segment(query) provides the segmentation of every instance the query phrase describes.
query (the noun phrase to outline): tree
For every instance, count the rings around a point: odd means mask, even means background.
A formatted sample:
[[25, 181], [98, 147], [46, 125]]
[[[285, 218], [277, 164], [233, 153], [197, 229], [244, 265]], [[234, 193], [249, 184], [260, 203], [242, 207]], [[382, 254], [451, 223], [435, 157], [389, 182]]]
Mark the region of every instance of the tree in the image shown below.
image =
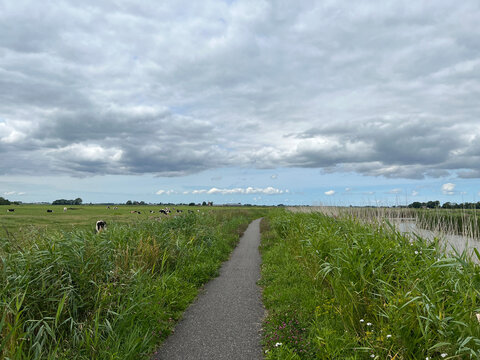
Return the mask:
[[8, 200], [2, 197], [0, 197], [0, 205], [11, 205], [11, 202]]
[[202, 206], [206, 206], [207, 205], [206, 201], [203, 201]]
[[76, 198], [74, 201], [74, 205], [81, 205], [83, 201], [82, 200], [81, 198]]
[[422, 207], [422, 203], [418, 202], [414, 202], [409, 205], [407, 206], [410, 208], [420, 208]]
[[126, 205], [132, 205], [132, 201], [130, 200], [129, 199], [126, 203]]
[[432, 208], [430, 209], [436, 208], [440, 206], [440, 202], [438, 200], [436, 201], [428, 201], [426, 205], [427, 208]]

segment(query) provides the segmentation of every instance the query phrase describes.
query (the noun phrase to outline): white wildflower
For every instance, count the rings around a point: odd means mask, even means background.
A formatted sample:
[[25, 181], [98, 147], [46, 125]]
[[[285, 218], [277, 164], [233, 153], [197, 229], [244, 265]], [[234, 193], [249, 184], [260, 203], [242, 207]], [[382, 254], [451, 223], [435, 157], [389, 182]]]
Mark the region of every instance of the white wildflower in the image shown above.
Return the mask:
[[447, 353], [443, 353], [440, 355], [443, 359], [444, 358], [449, 355]]
[[283, 344], [280, 342], [278, 342], [274, 345], [277, 347], [281, 346]]
[[368, 321], [367, 326], [372, 326], [373, 324], [369, 322]]
[[390, 335], [389, 333], [386, 337], [387, 339], [392, 337], [391, 333]]
[[414, 252], [417, 256], [419, 252], [417, 251]]
[[363, 323], [364, 321], [364, 319], [360, 319], [360, 322]]

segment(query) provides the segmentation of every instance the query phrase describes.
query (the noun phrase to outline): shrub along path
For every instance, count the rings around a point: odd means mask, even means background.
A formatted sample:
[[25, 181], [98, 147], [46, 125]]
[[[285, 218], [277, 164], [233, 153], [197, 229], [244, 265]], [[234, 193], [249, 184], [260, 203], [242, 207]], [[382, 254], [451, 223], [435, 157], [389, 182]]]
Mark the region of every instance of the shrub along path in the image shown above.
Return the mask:
[[197, 359], [215, 359], [219, 360], [236, 359], [262, 359], [261, 334], [261, 322], [264, 315], [264, 309], [262, 304], [260, 288], [256, 283], [260, 278], [260, 269], [261, 259], [258, 248], [260, 243], [259, 218], [250, 224], [228, 262], [224, 263], [220, 271], [220, 276], [209, 282], [197, 299], [184, 314], [183, 318], [177, 326], [174, 333], [166, 341], [154, 356], [153, 360]]

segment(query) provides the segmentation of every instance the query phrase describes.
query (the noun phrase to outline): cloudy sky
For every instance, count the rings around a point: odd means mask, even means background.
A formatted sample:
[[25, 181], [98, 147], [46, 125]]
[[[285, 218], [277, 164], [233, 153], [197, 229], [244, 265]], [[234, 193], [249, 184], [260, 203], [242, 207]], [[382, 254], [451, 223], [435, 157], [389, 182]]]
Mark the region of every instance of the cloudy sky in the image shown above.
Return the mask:
[[175, 0], [49, 1], [1, 0], [0, 11], [0, 197], [27, 202], [81, 197], [86, 202], [123, 202], [130, 199], [151, 202], [234, 202], [266, 204], [392, 205], [431, 200], [459, 202], [480, 201], [480, 4], [477, 0], [449, 1], [349, 1]]

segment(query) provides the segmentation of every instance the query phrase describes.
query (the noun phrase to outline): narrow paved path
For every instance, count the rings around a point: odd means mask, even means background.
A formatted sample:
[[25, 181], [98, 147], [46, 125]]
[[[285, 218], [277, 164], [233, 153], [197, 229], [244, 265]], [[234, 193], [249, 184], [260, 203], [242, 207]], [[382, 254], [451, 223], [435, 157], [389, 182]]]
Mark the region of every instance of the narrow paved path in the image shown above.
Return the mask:
[[261, 321], [264, 314], [260, 289], [256, 284], [260, 277], [260, 268], [261, 260], [258, 248], [260, 241], [259, 218], [250, 224], [233, 253], [229, 261], [225, 262], [221, 268], [219, 277], [210, 281], [196, 300], [185, 312], [183, 318], [177, 325], [174, 332], [165, 342], [154, 356], [154, 360], [223, 360], [238, 359], [247, 360], [262, 359], [261, 338]]

